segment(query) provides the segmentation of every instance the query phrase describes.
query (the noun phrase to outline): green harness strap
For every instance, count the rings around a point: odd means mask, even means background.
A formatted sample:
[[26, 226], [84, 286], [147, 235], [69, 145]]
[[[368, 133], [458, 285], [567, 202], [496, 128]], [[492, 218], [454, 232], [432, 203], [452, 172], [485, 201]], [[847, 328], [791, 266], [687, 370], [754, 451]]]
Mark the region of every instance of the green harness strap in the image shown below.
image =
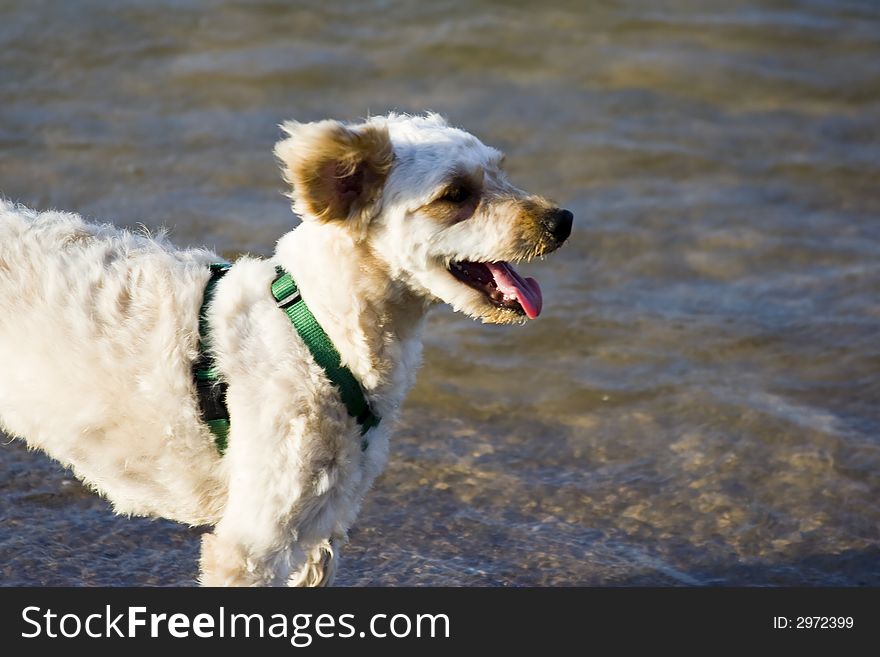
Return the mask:
[[199, 315], [199, 354], [193, 366], [193, 371], [202, 419], [213, 433], [216, 446], [222, 455], [228, 445], [229, 419], [226, 401], [227, 384], [221, 379], [210, 351], [207, 311], [209, 304], [213, 297], [217, 283], [232, 266], [226, 263], [212, 263], [210, 266], [211, 276], [206, 286]]
[[[348, 414], [359, 423], [362, 437], [361, 448], [365, 451], [369, 444], [365, 434], [380, 423], [381, 418], [374, 413], [361, 388], [351, 371], [342, 365], [340, 355], [303, 300], [293, 278], [280, 267], [276, 267], [276, 277], [271, 286], [271, 292], [279, 308], [284, 311], [308, 348], [316, 362], [323, 368], [329, 379], [337, 388]], [[221, 381], [208, 349], [208, 331], [206, 311], [217, 282], [228, 270], [230, 265], [223, 263], [211, 265], [212, 276], [206, 288], [203, 304], [200, 314], [200, 355], [194, 367], [194, 372], [203, 419], [214, 435], [218, 449], [222, 453], [227, 445], [230, 420], [225, 401], [226, 383]]]
[[[292, 277], [280, 267], [276, 267], [277, 276], [271, 285], [272, 294], [278, 305], [286, 314], [309, 349], [314, 359], [324, 370], [330, 380], [337, 388], [348, 414], [356, 419], [361, 428], [361, 435], [365, 436], [368, 431], [379, 424], [381, 418], [375, 414], [367, 401], [359, 384], [349, 369], [341, 364], [340, 355], [303, 300], [296, 284]], [[367, 438], [362, 438], [362, 449], [366, 450], [368, 446]]]

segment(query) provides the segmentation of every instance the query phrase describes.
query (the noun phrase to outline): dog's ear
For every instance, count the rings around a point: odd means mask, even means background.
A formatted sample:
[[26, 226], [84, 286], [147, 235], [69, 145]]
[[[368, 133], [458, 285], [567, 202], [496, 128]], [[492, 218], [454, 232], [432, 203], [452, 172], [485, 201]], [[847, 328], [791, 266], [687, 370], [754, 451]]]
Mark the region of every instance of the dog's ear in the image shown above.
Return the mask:
[[305, 219], [339, 220], [360, 217], [377, 200], [392, 165], [394, 156], [386, 126], [368, 123], [350, 127], [336, 121], [327, 120], [308, 124], [286, 122], [281, 127], [289, 136], [275, 145], [274, 153], [280, 161], [285, 180], [293, 186], [294, 210]]

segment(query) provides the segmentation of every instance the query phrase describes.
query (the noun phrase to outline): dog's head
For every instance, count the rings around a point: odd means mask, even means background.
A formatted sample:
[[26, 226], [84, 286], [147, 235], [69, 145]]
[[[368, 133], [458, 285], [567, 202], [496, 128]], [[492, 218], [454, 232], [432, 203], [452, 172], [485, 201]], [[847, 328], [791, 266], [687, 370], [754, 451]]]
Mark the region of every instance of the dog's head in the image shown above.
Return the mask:
[[393, 277], [404, 282], [414, 292], [430, 300], [441, 300], [473, 317], [495, 323], [514, 323], [539, 316], [542, 304], [541, 290], [534, 278], [522, 278], [510, 264], [553, 252], [570, 236], [573, 215], [541, 197], [525, 193], [509, 183], [502, 168], [503, 155], [468, 133], [450, 126], [438, 115], [410, 116], [391, 114], [349, 126], [332, 120], [306, 124], [285, 123], [282, 127], [289, 136], [276, 145], [275, 152], [293, 189], [294, 210], [306, 221], [326, 222], [348, 227], [354, 237], [387, 265]]

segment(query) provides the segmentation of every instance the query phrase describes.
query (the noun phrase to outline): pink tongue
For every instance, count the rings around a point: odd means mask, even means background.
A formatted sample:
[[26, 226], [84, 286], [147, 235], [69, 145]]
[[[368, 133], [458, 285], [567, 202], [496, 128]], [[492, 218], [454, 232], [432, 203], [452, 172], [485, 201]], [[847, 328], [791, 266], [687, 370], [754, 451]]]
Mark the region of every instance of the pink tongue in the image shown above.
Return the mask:
[[523, 279], [514, 269], [504, 262], [485, 263], [492, 274], [499, 290], [507, 296], [515, 298], [522, 307], [529, 319], [535, 319], [540, 314], [542, 307], [542, 295], [538, 282], [532, 278]]

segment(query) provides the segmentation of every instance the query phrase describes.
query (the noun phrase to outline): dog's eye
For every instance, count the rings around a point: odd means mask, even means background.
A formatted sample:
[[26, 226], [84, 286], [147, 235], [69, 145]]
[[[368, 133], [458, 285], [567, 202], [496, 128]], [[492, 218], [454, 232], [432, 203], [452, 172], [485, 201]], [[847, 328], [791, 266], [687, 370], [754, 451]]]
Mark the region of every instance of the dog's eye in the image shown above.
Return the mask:
[[439, 200], [451, 203], [458, 204], [463, 203], [469, 199], [471, 195], [471, 191], [465, 187], [460, 185], [454, 185], [446, 190]]

